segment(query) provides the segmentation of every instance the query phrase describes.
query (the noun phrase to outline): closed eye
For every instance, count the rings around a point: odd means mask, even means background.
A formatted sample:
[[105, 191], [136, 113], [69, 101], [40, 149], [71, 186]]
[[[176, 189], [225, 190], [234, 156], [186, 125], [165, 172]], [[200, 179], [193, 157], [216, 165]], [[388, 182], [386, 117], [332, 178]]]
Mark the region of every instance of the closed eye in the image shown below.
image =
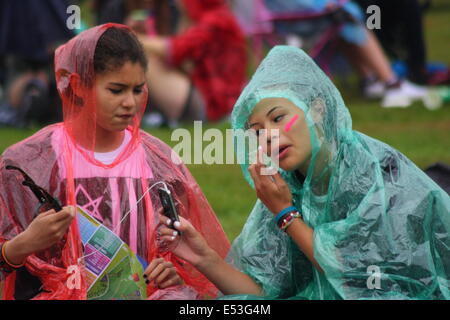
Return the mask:
[[122, 89], [114, 89], [110, 88], [110, 90], [109, 88], [110, 92], [116, 95], [120, 94], [122, 91]]
[[285, 115], [280, 115], [274, 118], [274, 122], [276, 123], [282, 120], [284, 116]]

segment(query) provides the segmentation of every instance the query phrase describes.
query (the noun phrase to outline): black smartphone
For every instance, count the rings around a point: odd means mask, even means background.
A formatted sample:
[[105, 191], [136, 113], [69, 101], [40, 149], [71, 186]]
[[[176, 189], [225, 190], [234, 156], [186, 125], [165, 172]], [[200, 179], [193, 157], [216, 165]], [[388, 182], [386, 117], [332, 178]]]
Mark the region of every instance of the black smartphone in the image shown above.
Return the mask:
[[159, 188], [159, 194], [160, 200], [164, 210], [164, 215], [171, 219], [173, 225], [174, 220], [175, 221], [179, 221], [179, 217], [172, 197], [170, 191], [165, 189], [166, 188]]

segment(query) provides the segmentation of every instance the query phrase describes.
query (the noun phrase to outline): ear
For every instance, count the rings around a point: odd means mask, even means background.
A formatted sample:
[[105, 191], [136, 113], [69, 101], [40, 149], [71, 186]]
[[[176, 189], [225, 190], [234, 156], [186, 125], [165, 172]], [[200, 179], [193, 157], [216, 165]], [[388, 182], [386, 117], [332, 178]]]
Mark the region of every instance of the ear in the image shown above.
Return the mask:
[[82, 88], [81, 80], [79, 75], [75, 73], [71, 73], [69, 79], [70, 86], [73, 92], [76, 96], [80, 97], [83, 95]]
[[71, 73], [69, 78], [70, 88], [71, 94], [73, 101], [74, 104], [78, 106], [83, 106], [85, 101], [84, 99], [86, 95], [86, 88], [83, 84], [79, 75], [75, 73]]
[[312, 101], [310, 108], [310, 113], [316, 129], [317, 135], [317, 139], [318, 137], [319, 141], [323, 141], [325, 137], [324, 132], [324, 127], [323, 129], [325, 116], [326, 106], [325, 102], [322, 98], [318, 97]]
[[310, 108], [310, 112], [313, 120], [315, 124], [319, 124], [323, 122], [324, 120], [326, 107], [325, 102], [322, 98], [318, 97], [312, 101]]

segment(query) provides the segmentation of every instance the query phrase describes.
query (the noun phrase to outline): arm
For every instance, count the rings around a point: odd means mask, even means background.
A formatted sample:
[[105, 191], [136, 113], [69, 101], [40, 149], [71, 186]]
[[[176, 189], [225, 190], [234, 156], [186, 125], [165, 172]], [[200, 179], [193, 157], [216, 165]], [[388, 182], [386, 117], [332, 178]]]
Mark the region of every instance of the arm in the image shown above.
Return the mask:
[[32, 254], [46, 249], [60, 241], [67, 231], [75, 215], [75, 210], [72, 210], [71, 207], [64, 207], [62, 211], [56, 213], [54, 210], [52, 210], [42, 213], [32, 221], [32, 223], [22, 232], [4, 244], [4, 257], [10, 262], [15, 265], [19, 265], [23, 264], [28, 256]]
[[165, 225], [160, 231], [162, 236], [161, 240], [172, 242], [179, 236], [179, 242], [172, 252], [176, 255], [192, 264], [196, 268], [210, 280], [222, 293], [227, 295], [232, 294], [240, 294], [261, 295], [263, 290], [247, 275], [239, 271], [228, 264], [212, 249], [208, 245], [199, 232], [192, 226], [190, 222], [182, 217], [180, 217], [180, 222], [175, 222], [174, 227], [182, 233], [182, 236], [174, 235], [174, 230], [167, 227], [170, 223], [167, 217], [160, 215], [160, 222]]
[[209, 279], [224, 295], [238, 294], [261, 295], [262, 293], [260, 286], [255, 283], [252, 278], [236, 269], [227, 263], [214, 251], [212, 251], [209, 256], [205, 257], [201, 262], [196, 264], [195, 267]]
[[[258, 162], [250, 166], [249, 170], [255, 185], [257, 196], [275, 216], [277, 213], [286, 208], [292, 206], [292, 196], [286, 183], [277, 171], [274, 175], [262, 175], [262, 168], [265, 166]], [[302, 219], [295, 219], [286, 230], [287, 234], [289, 235], [299, 248], [319, 271], [323, 272], [320, 266], [314, 257], [314, 249], [313, 244], [314, 230], [307, 225]]]
[[137, 35], [137, 36], [139, 40], [142, 44], [144, 51], [149, 55], [153, 54], [158, 56], [162, 58], [164, 58], [169, 54], [168, 41], [169, 41], [167, 37], [154, 36], [150, 37], [145, 35]]

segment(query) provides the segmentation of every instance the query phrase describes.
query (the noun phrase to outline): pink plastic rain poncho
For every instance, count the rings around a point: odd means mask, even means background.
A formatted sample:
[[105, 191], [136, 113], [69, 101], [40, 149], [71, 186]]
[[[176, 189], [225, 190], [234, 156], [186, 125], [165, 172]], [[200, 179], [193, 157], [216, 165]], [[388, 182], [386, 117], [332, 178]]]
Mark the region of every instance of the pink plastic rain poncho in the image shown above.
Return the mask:
[[[145, 193], [155, 182], [164, 181], [171, 191], [180, 214], [189, 220], [205, 237], [208, 242], [221, 256], [225, 256], [229, 248], [229, 243], [215, 215], [194, 179], [183, 164], [176, 164], [171, 160], [172, 150], [164, 143], [139, 129], [139, 125], [146, 106], [147, 92], [145, 88], [141, 107], [128, 130], [129, 142], [112, 163], [107, 165], [95, 159], [96, 106], [94, 62], [95, 48], [100, 37], [110, 27], [125, 27], [120, 25], [106, 24], [87, 30], [56, 50], [55, 57], [55, 70], [58, 90], [63, 102], [64, 122], [48, 126], [27, 139], [8, 148], [0, 158], [0, 242], [11, 239], [27, 228], [36, 213], [38, 202], [29, 189], [21, 185], [23, 178], [12, 170], [5, 170], [5, 165], [14, 165], [24, 170], [39, 185], [60, 201], [61, 205], [77, 205], [115, 232], [132, 250], [149, 263], [158, 255], [172, 262], [187, 285], [194, 288], [202, 296], [215, 296], [217, 289], [190, 265], [158, 246], [157, 234], [158, 218], [157, 213], [161, 207], [157, 188]], [[81, 289], [67, 287], [68, 272], [67, 267], [77, 264], [78, 259], [84, 255], [77, 220], [74, 219], [65, 238], [57, 245], [28, 257], [25, 266], [29, 273], [39, 278], [42, 283], [42, 291], [33, 299], [87, 299], [86, 276], [81, 272]], [[3, 299], [12, 299], [14, 295], [15, 272], [6, 277], [3, 295]], [[172, 288], [170, 298], [183, 297], [184, 288], [179, 288], [180, 295]], [[165, 295], [148, 286], [147, 294]], [[130, 210], [128, 217], [122, 216]], [[142, 202], [136, 201], [143, 196]]]

